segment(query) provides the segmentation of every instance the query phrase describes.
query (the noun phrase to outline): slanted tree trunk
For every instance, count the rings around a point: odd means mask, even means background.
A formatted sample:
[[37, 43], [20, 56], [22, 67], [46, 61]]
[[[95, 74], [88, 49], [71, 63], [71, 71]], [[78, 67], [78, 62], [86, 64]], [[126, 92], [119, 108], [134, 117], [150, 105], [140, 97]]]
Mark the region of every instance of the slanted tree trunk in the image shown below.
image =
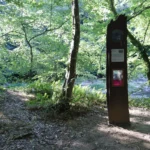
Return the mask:
[[143, 60], [145, 65], [146, 65], [146, 69], [148, 69], [146, 71], [147, 77], [149, 81], [149, 85], [150, 83], [150, 61], [146, 52], [148, 50], [133, 36], [130, 32], [129, 30], [128, 32], [128, 36], [132, 44], [137, 47], [141, 56]]
[[70, 104], [72, 97], [72, 93], [76, 76], [76, 70], [77, 56], [79, 47], [80, 37], [80, 24], [79, 13], [79, 9], [78, 0], [73, 0], [72, 3], [72, 22], [73, 20], [72, 29], [72, 33], [73, 35], [70, 49], [70, 53], [68, 62], [68, 66], [66, 72], [65, 79], [62, 90], [62, 96], [60, 102], [61, 108], [62, 108], [64, 112], [65, 110], [70, 108]]

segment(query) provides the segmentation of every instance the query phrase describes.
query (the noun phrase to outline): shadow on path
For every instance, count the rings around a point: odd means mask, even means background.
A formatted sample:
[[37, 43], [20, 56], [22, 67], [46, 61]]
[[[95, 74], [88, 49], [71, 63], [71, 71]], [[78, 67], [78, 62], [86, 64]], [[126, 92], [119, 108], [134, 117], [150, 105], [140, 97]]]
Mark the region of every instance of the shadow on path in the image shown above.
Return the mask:
[[65, 121], [59, 120], [53, 120], [49, 119], [45, 121], [40, 115], [38, 111], [30, 111], [26, 108], [25, 101], [28, 101], [29, 96], [22, 92], [16, 91], [7, 91], [4, 96], [0, 98], [0, 150], [63, 150], [146, 150], [150, 149], [150, 111], [141, 109], [133, 108], [130, 109], [131, 123], [131, 127], [127, 128], [127, 129], [115, 126], [107, 126], [107, 110], [104, 110], [98, 107], [93, 107], [92, 111], [84, 115], [82, 115], [76, 118]]

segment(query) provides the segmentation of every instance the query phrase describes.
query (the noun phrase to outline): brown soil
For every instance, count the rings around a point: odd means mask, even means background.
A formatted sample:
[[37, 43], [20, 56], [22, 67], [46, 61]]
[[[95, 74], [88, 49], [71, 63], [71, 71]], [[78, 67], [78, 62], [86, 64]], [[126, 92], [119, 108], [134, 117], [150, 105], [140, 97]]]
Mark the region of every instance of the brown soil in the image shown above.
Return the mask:
[[53, 120], [42, 115], [41, 115], [40, 111], [32, 111], [27, 109], [25, 103], [31, 95], [26, 95], [25, 93], [16, 91], [8, 91], [2, 96], [0, 96], [0, 150], [146, 150], [150, 149], [150, 111], [145, 109], [139, 108], [130, 108], [130, 115], [131, 127], [125, 128], [114, 126], [108, 126], [107, 122], [108, 120], [107, 114], [107, 110], [97, 106], [87, 113], [80, 114], [80, 116], [70, 119], [63, 120], [57, 119]]

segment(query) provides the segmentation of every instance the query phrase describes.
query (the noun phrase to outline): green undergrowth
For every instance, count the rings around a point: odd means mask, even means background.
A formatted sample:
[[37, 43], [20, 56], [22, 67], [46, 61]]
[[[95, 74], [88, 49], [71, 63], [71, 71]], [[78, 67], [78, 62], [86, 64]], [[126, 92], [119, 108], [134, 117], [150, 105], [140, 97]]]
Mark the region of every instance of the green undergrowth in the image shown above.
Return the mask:
[[6, 89], [0, 86], [0, 95], [3, 95], [6, 90]]
[[[60, 82], [59, 81], [57, 82], [48, 83], [48, 82], [35, 81], [34, 83], [30, 84], [27, 88], [27, 92], [30, 93], [34, 94], [34, 98], [31, 98], [27, 103], [28, 108], [31, 109], [42, 109], [46, 111], [53, 110], [54, 112], [56, 108], [55, 107], [58, 103], [59, 102], [62, 90], [62, 86]], [[74, 108], [78, 108], [78, 110], [81, 110], [81, 108], [89, 108], [94, 105], [100, 105], [105, 103], [106, 98], [104, 94], [101, 93], [103, 92], [96, 90], [91, 90], [91, 89], [86, 87], [82, 87], [76, 84], [73, 90], [73, 95], [72, 100], [70, 104], [72, 110], [74, 110]]]
[[53, 105], [57, 103], [58, 102], [58, 98], [60, 95], [60, 87], [59, 82], [55, 82], [51, 83], [39, 81], [36, 81], [34, 82], [29, 85], [28, 84], [27, 91], [29, 93], [31, 93], [35, 96], [27, 102], [27, 106], [32, 109], [40, 109], [48, 107], [49, 105]]
[[30, 84], [30, 82], [21, 82], [17, 81], [15, 82], [9, 83], [4, 87], [10, 90], [14, 90], [25, 91], [27, 87], [28, 84]]
[[133, 99], [129, 99], [129, 106], [134, 107], [145, 108], [150, 109], [150, 98], [134, 99], [132, 98]]
[[4, 89], [6, 88], [4, 88], [0, 86], [0, 93], [6, 90]]
[[102, 105], [100, 104], [105, 103], [106, 99], [105, 93], [104, 95], [101, 90], [98, 90], [92, 89], [88, 87], [83, 87], [79, 85], [76, 85], [73, 90], [73, 94], [72, 105], [83, 105], [81, 106], [89, 107], [95, 105]]
[[6, 89], [0, 86], [0, 109], [2, 106], [1, 104], [4, 100], [4, 94], [6, 90]]

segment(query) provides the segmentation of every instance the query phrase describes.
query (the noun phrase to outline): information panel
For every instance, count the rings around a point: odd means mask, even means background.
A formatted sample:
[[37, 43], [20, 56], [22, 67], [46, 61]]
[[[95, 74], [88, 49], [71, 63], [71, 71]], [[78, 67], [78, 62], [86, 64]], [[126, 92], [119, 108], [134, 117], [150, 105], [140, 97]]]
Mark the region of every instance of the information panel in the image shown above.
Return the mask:
[[111, 62], [124, 62], [124, 49], [111, 49]]

